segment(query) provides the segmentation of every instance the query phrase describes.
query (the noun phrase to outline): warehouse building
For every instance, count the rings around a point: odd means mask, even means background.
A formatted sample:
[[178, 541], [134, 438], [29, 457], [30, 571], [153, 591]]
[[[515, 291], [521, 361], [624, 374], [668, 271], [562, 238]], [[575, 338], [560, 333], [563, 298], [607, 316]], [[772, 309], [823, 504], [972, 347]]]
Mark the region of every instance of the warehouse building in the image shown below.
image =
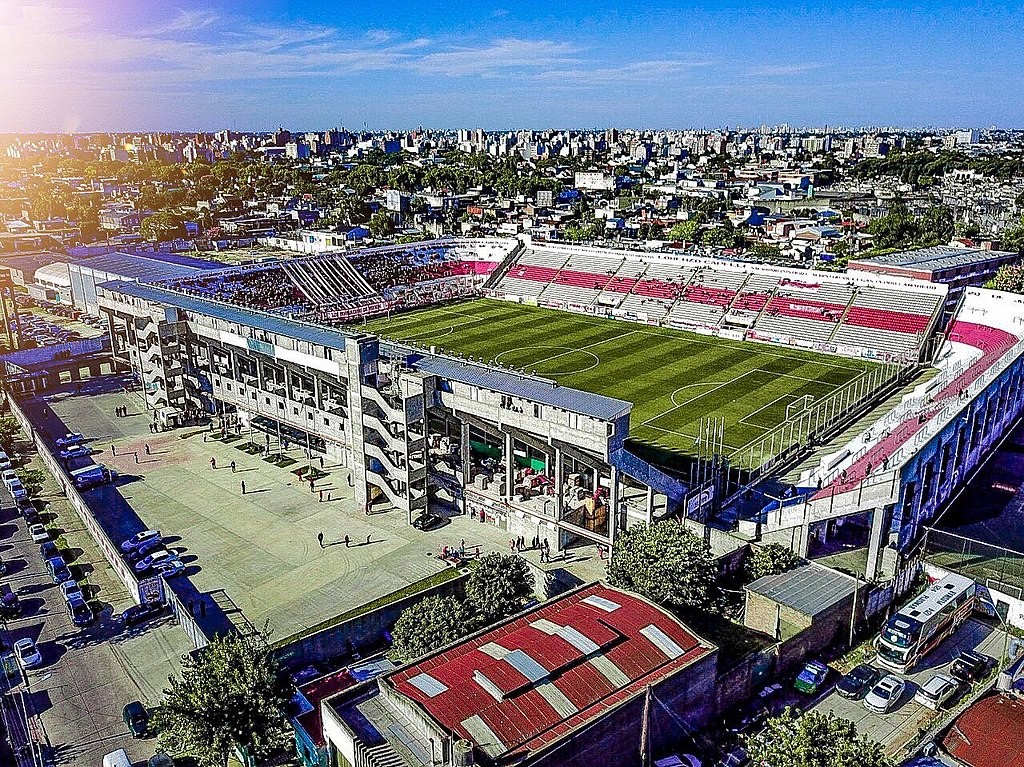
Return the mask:
[[321, 705], [324, 734], [335, 763], [342, 766], [463, 764], [582, 767], [604, 764], [626, 765], [639, 761], [642, 749], [655, 756], [675, 747], [710, 718], [718, 650], [700, 638], [668, 612], [638, 596], [595, 582], [380, 678], [351, 689]]

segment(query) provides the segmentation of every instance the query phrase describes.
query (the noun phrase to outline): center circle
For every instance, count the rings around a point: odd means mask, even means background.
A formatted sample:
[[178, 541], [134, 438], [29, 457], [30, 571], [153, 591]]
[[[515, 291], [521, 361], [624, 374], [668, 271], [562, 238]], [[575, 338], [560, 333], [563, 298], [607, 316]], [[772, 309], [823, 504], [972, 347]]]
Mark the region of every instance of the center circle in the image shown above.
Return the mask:
[[574, 349], [571, 347], [555, 345], [534, 345], [504, 351], [495, 356], [495, 362], [505, 366], [524, 370], [529, 373], [536, 371], [537, 375], [550, 376], [570, 375], [595, 368], [600, 364], [600, 358], [592, 352]]

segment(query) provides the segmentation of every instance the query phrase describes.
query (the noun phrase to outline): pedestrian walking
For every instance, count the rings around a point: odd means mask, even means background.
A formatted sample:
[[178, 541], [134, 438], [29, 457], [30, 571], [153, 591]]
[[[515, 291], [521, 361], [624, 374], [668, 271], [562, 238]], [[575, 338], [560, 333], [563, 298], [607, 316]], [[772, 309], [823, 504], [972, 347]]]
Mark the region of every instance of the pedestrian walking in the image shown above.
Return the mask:
[[216, 469], [216, 458], [211, 456], [210, 460], [210, 464], [212, 469]]
[[319, 532], [317, 537], [320, 548], [323, 549], [324, 547], [324, 534], [321, 530], [321, 532]]
[[232, 473], [236, 473], [236, 463], [233, 459], [230, 463], [230, 468]]
[[116, 455], [116, 449], [114, 445], [112, 443], [111, 446], [111, 453], [112, 455]]
[[371, 542], [371, 536], [369, 533], [367, 536], [366, 544], [369, 545]]
[[322, 455], [319, 459], [320, 467], [322, 470], [324, 467], [324, 458]]
[[349, 535], [346, 534], [344, 538], [344, 544], [347, 549], [350, 545], [350, 539]]
[[147, 456], [151, 455], [150, 447], [148, 444], [144, 444], [144, 451]]
[[246, 489], [245, 480], [241, 481], [241, 494], [244, 495], [246, 494]]
[[319, 493], [318, 502], [322, 503], [324, 499], [324, 490], [320, 488]]

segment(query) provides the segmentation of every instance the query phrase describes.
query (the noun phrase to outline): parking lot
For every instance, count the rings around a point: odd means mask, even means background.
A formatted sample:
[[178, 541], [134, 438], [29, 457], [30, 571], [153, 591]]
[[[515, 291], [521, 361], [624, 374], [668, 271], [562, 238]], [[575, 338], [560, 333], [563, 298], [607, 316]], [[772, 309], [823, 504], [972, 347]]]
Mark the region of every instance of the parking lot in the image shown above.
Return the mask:
[[122, 706], [135, 699], [150, 707], [158, 703], [168, 675], [180, 671], [180, 656], [192, 647], [169, 616], [125, 630], [119, 619], [122, 612], [134, 603], [105, 562], [85, 529], [49, 477], [39, 495], [43, 521], [62, 536], [63, 553], [98, 614], [96, 620], [84, 629], [72, 625], [59, 588], [51, 581], [39, 553], [39, 546], [29, 538], [26, 522], [13, 508], [0, 511], [0, 553], [8, 569], [1, 579], [19, 596], [21, 614], [5, 620], [5, 639], [9, 644], [26, 637], [34, 640], [42, 656], [42, 664], [13, 678], [14, 686], [26, 691], [30, 717], [38, 716], [38, 725], [32, 728], [51, 749], [56, 765], [99, 765], [105, 753], [124, 747], [135, 762], [151, 757], [156, 746], [153, 739], [132, 740], [121, 718]]
[[[248, 443], [247, 435], [230, 444], [205, 438], [201, 427], [153, 434], [150, 430], [151, 419], [138, 396], [117, 391], [97, 392], [98, 380], [81, 393], [67, 392], [25, 403], [37, 423], [48, 424], [43, 408], [50, 408], [63, 422], [49, 424], [52, 434], [66, 427], [90, 436], [95, 460], [119, 471], [118, 489], [147, 527], [160, 529], [187, 566], [186, 573], [200, 591], [224, 590], [252, 624], [259, 626], [269, 619], [275, 638], [283, 638], [440, 571], [446, 565], [436, 557], [443, 548], [464, 545], [469, 552], [509, 551], [505, 531], [463, 516], [429, 533], [412, 528], [399, 511], [367, 515], [354, 502], [347, 471], [326, 463], [327, 476], [317, 482], [313, 491], [291, 471], [307, 463], [302, 450], [293, 446], [286, 452], [295, 463], [283, 469], [237, 448]], [[590, 579], [603, 576], [603, 565], [592, 546], [572, 556], [568, 564]], [[128, 417], [115, 417], [115, 408], [127, 407]], [[104, 518], [105, 527], [117, 526], [117, 520]], [[135, 529], [124, 529], [118, 534], [126, 539]], [[537, 552], [526, 553], [536, 564]], [[106, 488], [86, 492], [88, 498]], [[324, 548], [317, 540], [323, 532]]]
[[[888, 713], [882, 715], [869, 711], [860, 700], [852, 700], [841, 697], [834, 689], [839, 674], [833, 674], [829, 681], [829, 691], [810, 708], [826, 713], [831, 713], [855, 723], [859, 732], [882, 744], [889, 754], [896, 754], [918, 736], [921, 730], [926, 728], [938, 714], [913, 700], [918, 687], [938, 672], [948, 673], [949, 664], [962, 650], [974, 650], [994, 660], [1001, 656], [1005, 639], [1003, 632], [975, 619], [968, 619], [955, 634], [922, 660], [905, 678], [908, 683], [902, 697]], [[953, 706], [971, 691], [965, 687], [946, 707]]]

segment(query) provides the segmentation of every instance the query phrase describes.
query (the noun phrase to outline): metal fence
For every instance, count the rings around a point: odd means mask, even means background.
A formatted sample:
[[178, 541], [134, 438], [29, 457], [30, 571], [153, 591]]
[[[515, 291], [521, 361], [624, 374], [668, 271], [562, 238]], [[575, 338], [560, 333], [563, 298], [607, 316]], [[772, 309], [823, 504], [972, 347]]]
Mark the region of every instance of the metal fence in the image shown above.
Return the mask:
[[950, 532], [927, 527], [921, 549], [923, 561], [973, 578], [980, 583], [1017, 598], [1024, 596], [1024, 553]]

